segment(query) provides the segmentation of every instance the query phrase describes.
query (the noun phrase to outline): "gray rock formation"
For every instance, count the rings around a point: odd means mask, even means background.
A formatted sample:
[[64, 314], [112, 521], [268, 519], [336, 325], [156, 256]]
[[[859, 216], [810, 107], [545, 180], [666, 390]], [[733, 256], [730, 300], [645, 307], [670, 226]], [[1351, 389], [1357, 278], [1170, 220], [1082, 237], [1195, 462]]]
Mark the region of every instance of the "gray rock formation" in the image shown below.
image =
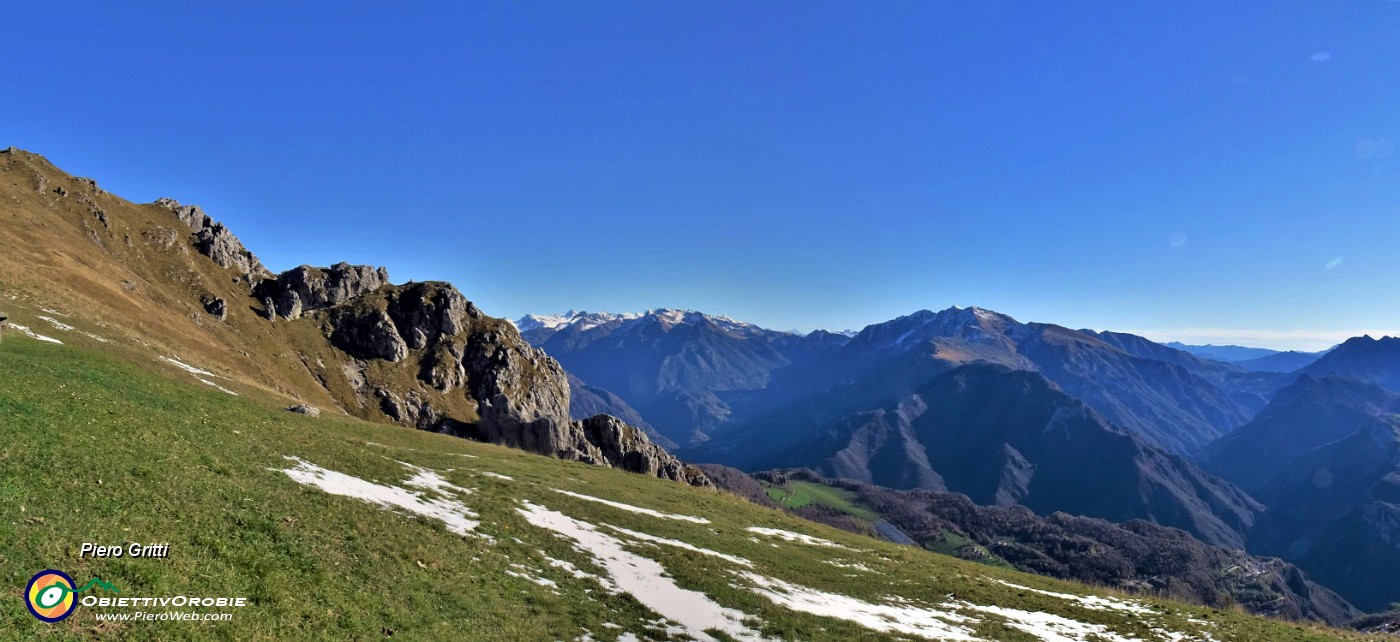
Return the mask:
[[642, 430], [609, 415], [598, 415], [581, 421], [573, 422], [572, 431], [578, 440], [577, 448], [580, 452], [595, 448], [601, 460], [591, 462], [699, 486], [710, 486], [711, 482], [699, 468], [682, 462], [651, 441]]
[[320, 413], [320, 409], [304, 404], [297, 404], [287, 408], [288, 411], [312, 417], [319, 417]]
[[343, 262], [328, 268], [317, 268], [304, 265], [285, 272], [272, 279], [261, 281], [254, 288], [255, 297], [261, 299], [272, 299], [276, 314], [288, 319], [295, 319], [310, 311], [324, 309], [339, 305], [389, 284], [389, 279], [386, 269], [367, 266], [353, 266]]
[[[710, 485], [702, 472], [680, 461], [649, 440], [643, 431], [605, 414], [576, 422], [569, 417], [570, 396], [567, 375], [556, 361], [524, 341], [510, 323], [487, 316], [449, 284], [413, 283], [401, 286], [389, 285], [382, 272], [365, 272], [341, 265], [330, 271], [361, 277], [353, 282], [370, 289], [338, 300], [335, 287], [303, 289], [286, 285], [324, 281], [303, 278], [307, 274], [326, 276], [325, 283], [332, 281], [327, 272], [301, 268], [294, 279], [263, 282], [282, 289], [266, 293], [294, 292], [303, 310], [331, 303], [323, 318], [323, 330], [332, 344], [361, 362], [388, 361], [395, 367], [360, 367], [384, 415], [398, 423], [572, 460], [614, 467], [696, 485]], [[279, 300], [278, 313], [286, 311]]]
[[225, 321], [227, 317], [227, 301], [220, 297], [206, 294], [201, 297], [201, 302], [206, 312], [220, 321]]
[[258, 260], [224, 225], [213, 220], [197, 205], [181, 205], [178, 201], [168, 198], [160, 198], [154, 204], [167, 208], [194, 232], [196, 249], [222, 267], [235, 270], [240, 274], [252, 276], [267, 274], [267, 271]]

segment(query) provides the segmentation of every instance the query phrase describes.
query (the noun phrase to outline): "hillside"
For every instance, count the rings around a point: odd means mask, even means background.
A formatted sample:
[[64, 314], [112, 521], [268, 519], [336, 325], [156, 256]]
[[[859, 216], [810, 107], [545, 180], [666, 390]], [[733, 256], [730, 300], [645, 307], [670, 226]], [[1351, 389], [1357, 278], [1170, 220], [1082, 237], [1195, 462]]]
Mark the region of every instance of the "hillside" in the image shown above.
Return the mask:
[[[223, 377], [203, 376], [237, 395], [209, 386], [96, 324], [66, 316], [69, 331], [50, 326], [36, 304], [6, 299], [13, 321], [61, 345], [10, 332], [0, 347], [11, 373], [1, 387], [0, 492], [13, 511], [0, 525], [6, 547], [0, 568], [18, 582], [39, 569], [62, 568], [80, 581], [99, 576], [129, 597], [192, 593], [248, 597], [230, 622], [98, 622], [96, 614], [129, 610], [84, 606], [59, 625], [42, 624], [21, 610], [5, 609], [0, 628], [52, 640], [282, 639], [293, 629], [300, 639], [525, 640], [745, 639], [872, 640], [916, 638], [1007, 642], [1121, 640], [1360, 640], [1362, 636], [1145, 598], [1130, 598], [897, 546], [802, 521], [722, 493], [426, 432], [336, 416], [308, 417], [284, 411], [279, 396]], [[169, 543], [169, 560], [77, 558], [83, 541]]]
[[1308, 579], [1297, 567], [1278, 559], [1254, 557], [1238, 550], [1210, 546], [1182, 531], [1138, 520], [1118, 524], [1060, 513], [1041, 516], [1023, 507], [976, 506], [966, 495], [922, 490], [894, 490], [847, 480], [824, 479], [806, 470], [764, 471], [750, 477], [729, 475], [707, 464], [705, 470], [718, 487], [751, 498], [755, 487], [795, 514], [855, 532], [871, 534], [974, 561], [1055, 577], [1217, 606], [1236, 604], [1251, 612], [1293, 619], [1312, 619], [1345, 625], [1360, 614], [1342, 598]]
[[601, 417], [573, 420], [566, 374], [556, 361], [524, 342], [512, 324], [486, 315], [449, 283], [391, 283], [386, 269], [342, 263], [326, 268], [302, 266], [274, 275], [224, 226], [196, 207], [165, 198], [150, 204], [135, 204], [103, 191], [93, 180], [70, 177], [40, 156], [12, 148], [0, 153], [0, 218], [9, 251], [0, 256], [6, 291], [63, 308], [65, 313], [96, 322], [113, 338], [140, 342], [157, 355], [192, 365], [214, 376], [260, 388], [316, 409], [488, 441], [564, 458], [627, 468], [696, 484], [707, 484], [703, 476], [651, 442], [641, 429]]

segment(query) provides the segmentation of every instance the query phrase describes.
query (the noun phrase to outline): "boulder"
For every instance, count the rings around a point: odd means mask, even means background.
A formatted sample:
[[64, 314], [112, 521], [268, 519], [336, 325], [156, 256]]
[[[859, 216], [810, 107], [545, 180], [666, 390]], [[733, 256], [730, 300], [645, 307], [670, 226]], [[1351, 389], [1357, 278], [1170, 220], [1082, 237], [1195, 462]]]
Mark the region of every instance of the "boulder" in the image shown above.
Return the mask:
[[319, 417], [320, 413], [320, 409], [304, 404], [297, 404], [287, 408], [288, 411], [312, 417]]

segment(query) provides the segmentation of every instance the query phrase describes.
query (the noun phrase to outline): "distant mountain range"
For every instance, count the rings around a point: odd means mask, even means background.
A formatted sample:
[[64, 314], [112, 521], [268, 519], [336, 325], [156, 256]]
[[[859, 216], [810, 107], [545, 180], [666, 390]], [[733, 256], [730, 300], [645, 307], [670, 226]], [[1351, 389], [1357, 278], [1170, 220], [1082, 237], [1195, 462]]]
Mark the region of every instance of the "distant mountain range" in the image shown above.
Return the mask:
[[[1279, 392], [1273, 402], [1255, 420], [1207, 448], [1200, 459], [1204, 466], [1251, 492], [1268, 509], [1250, 537], [1251, 547], [1258, 552], [1286, 557], [1363, 609], [1378, 610], [1400, 599], [1400, 586], [1393, 581], [1400, 566], [1400, 395], [1373, 385], [1333, 376], [1317, 379], [1305, 375], [1295, 384]], [[1347, 348], [1347, 354], [1378, 346], [1370, 339]], [[1361, 361], [1373, 364], [1372, 356]]]
[[1163, 345], [1136, 335], [1021, 322], [1003, 314], [975, 307], [919, 312], [867, 327], [852, 336], [823, 332], [800, 335], [692, 311], [658, 310], [634, 314], [572, 313], [557, 317], [531, 316], [517, 322], [525, 338], [557, 359], [584, 384], [626, 405], [690, 460], [733, 465], [742, 469], [809, 468], [824, 475], [890, 488], [958, 492], [985, 506], [1025, 506], [1042, 515], [1058, 511], [1118, 521], [1141, 519], [1181, 529], [1210, 544], [1283, 556], [1363, 608], [1378, 609], [1400, 598], [1400, 591], [1379, 585], [1375, 568], [1400, 569], [1400, 441], [1394, 428], [1400, 389], [1400, 339], [1356, 337], [1324, 353], [1284, 352], [1228, 346]]
[[1189, 345], [1178, 342], [1169, 342], [1162, 345], [1190, 353], [1201, 358], [1233, 364], [1250, 372], [1266, 372], [1289, 373], [1294, 372], [1316, 361], [1328, 352], [1275, 351], [1270, 349], [1246, 347], [1231, 345], [1222, 346], [1208, 345]]

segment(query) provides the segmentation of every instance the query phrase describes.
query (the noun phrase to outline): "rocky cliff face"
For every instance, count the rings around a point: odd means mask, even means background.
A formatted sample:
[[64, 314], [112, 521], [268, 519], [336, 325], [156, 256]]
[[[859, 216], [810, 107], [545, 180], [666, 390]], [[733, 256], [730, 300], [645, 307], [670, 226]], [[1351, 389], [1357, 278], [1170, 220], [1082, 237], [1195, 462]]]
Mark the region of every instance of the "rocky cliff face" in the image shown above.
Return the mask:
[[254, 297], [259, 301], [271, 301], [273, 305], [266, 312], [270, 318], [273, 314], [288, 319], [300, 318], [303, 313], [340, 305], [366, 293], [372, 292], [389, 283], [388, 271], [382, 267], [375, 269], [368, 266], [353, 266], [343, 262], [328, 268], [316, 268], [304, 265], [280, 274], [274, 279], [260, 282], [254, 290]]
[[[370, 417], [383, 417], [409, 426], [495, 443], [570, 460], [610, 466], [698, 485], [709, 485], [706, 477], [651, 442], [642, 431], [608, 415], [571, 422], [568, 376], [558, 362], [525, 342], [510, 323], [486, 315], [449, 284], [432, 282], [391, 285], [386, 270], [341, 264], [327, 268], [299, 267], [256, 284], [251, 295], [265, 304], [269, 318], [318, 323], [321, 337], [352, 360], [337, 370], [351, 387], [338, 395], [334, 386], [327, 386], [348, 410]], [[337, 376], [321, 357], [319, 363], [307, 364], [326, 382]]]
[[156, 201], [157, 205], [167, 208], [194, 233], [194, 245], [199, 252], [208, 257], [223, 268], [236, 270], [240, 274], [254, 277], [265, 275], [267, 271], [253, 254], [221, 223], [215, 221], [210, 217], [197, 205], [183, 205], [174, 199], [163, 198]]

